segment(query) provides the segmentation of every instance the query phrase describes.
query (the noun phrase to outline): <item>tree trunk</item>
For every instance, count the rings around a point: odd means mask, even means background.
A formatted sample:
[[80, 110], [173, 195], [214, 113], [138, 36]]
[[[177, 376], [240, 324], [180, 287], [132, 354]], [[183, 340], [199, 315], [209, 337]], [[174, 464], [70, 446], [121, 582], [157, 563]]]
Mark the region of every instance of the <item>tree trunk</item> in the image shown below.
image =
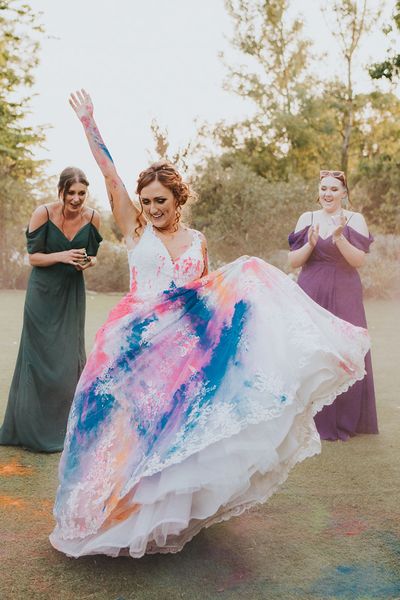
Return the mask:
[[353, 98], [352, 75], [352, 52], [346, 56], [347, 64], [347, 97], [346, 102], [347, 106], [345, 110], [344, 119], [343, 136], [343, 140], [341, 152], [341, 168], [347, 175], [348, 171], [349, 153], [350, 143], [353, 126]]

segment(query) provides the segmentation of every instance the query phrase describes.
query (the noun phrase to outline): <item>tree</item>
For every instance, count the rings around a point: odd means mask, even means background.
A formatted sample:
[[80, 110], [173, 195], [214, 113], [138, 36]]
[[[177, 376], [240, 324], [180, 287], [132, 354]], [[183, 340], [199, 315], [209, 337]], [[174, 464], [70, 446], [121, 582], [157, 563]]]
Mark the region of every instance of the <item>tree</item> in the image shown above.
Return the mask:
[[255, 102], [256, 116], [239, 124], [229, 125], [220, 122], [215, 131], [215, 137], [227, 154], [231, 153], [233, 160], [240, 157], [249, 166], [254, 165], [257, 173], [269, 179], [283, 179], [303, 167], [304, 145], [309, 133], [297, 117], [309, 100], [315, 82], [308, 70], [311, 42], [302, 38], [303, 22], [298, 18], [288, 20], [289, 0], [226, 0], [225, 4], [234, 26], [234, 36], [230, 43], [246, 58], [247, 65], [233, 66], [227, 65], [228, 73], [224, 88]]
[[363, 108], [359, 115], [360, 130], [362, 134], [357, 136], [357, 169], [352, 177], [353, 191], [353, 199], [358, 209], [362, 211], [369, 223], [379, 230], [387, 233], [400, 234], [400, 100], [393, 94], [374, 92], [359, 98]]
[[[154, 148], [156, 160], [160, 160], [165, 159], [175, 165], [185, 173], [188, 169], [188, 160], [193, 148], [191, 142], [189, 142], [182, 148], [178, 148], [175, 152], [171, 154], [169, 149], [170, 147], [170, 143], [168, 137], [168, 129], [162, 129], [156, 119], [153, 119], [151, 123], [150, 127], [154, 142]], [[153, 153], [149, 153], [151, 157]]]
[[353, 74], [356, 55], [362, 38], [371, 28], [380, 13], [369, 10], [367, 0], [334, 0], [324, 12], [329, 15], [330, 29], [338, 41], [344, 64], [345, 77], [341, 80], [318, 81], [310, 75], [311, 55], [311, 42], [302, 38], [303, 23], [299, 18], [289, 19], [289, 0], [226, 0], [226, 7], [234, 23], [234, 38], [231, 43], [246, 59], [248, 64], [236, 68], [228, 66], [229, 75], [225, 88], [255, 102], [256, 114], [245, 121], [231, 125], [221, 122], [215, 126], [214, 137], [222, 147], [227, 163], [238, 159], [268, 180], [281, 180], [297, 174], [307, 179], [314, 176], [319, 166], [325, 168], [333, 164], [347, 172], [351, 166], [352, 144], [356, 143], [358, 133], [357, 112], [360, 107], [354, 87]]
[[362, 38], [371, 28], [378, 18], [380, 11], [372, 13], [368, 8], [367, 0], [335, 0], [325, 12], [334, 17], [334, 25], [331, 29], [332, 33], [338, 40], [342, 56], [345, 62], [346, 76], [340, 91], [336, 96], [340, 117], [340, 133], [342, 138], [341, 151], [341, 169], [347, 173], [349, 166], [349, 154], [354, 124], [355, 98], [353, 75], [355, 57]]
[[276, 112], [292, 115], [298, 106], [299, 97], [310, 84], [307, 78], [307, 64], [311, 42], [301, 38], [303, 24], [300, 19], [294, 19], [292, 23], [287, 23], [288, 0], [226, 0], [225, 4], [234, 24], [234, 37], [231, 41], [232, 45], [252, 61], [255, 67], [252, 73], [242, 69], [228, 66], [229, 74], [225, 85], [226, 89], [231, 90], [242, 96], [252, 99], [261, 113], [268, 119], [274, 118]]
[[16, 96], [33, 85], [33, 71], [38, 62], [39, 41], [37, 39], [42, 30], [37, 17], [29, 6], [17, 0], [0, 0], [0, 174], [0, 287], [13, 286], [13, 261], [16, 255], [14, 237], [22, 238], [22, 223], [26, 220], [35, 201], [35, 185], [41, 178], [42, 162], [34, 159], [33, 148], [44, 139], [43, 129], [36, 130], [24, 124], [27, 114], [30, 97], [26, 96], [17, 101]]
[[287, 236], [296, 223], [300, 213], [314, 209], [317, 195], [317, 182], [305, 183], [301, 178], [292, 178], [287, 182], [277, 182], [269, 183], [251, 169], [238, 161], [226, 166], [220, 158], [211, 158], [198, 170], [194, 183], [201, 200], [193, 207], [193, 226], [204, 232], [209, 242], [210, 255], [215, 267], [220, 262], [230, 261], [242, 254], [249, 254], [271, 259], [278, 249], [283, 249], [284, 258], [282, 266], [286, 264], [287, 252]]
[[[400, 77], [400, 54], [390, 50], [388, 52], [388, 57], [383, 61], [372, 64], [368, 70], [372, 79], [381, 79], [385, 78], [392, 82]], [[393, 16], [394, 25], [386, 26], [383, 31], [387, 35], [391, 34], [395, 30], [400, 31], [400, 0], [396, 1]]]

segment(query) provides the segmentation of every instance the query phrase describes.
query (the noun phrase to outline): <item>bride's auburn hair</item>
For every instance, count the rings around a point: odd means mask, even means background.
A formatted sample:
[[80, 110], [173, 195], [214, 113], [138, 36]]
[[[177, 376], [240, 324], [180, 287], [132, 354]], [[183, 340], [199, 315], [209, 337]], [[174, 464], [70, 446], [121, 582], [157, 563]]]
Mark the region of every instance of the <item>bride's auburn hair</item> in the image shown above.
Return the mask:
[[154, 163], [140, 173], [137, 182], [136, 193], [140, 196], [142, 189], [154, 181], [157, 180], [172, 192], [176, 201], [177, 208], [184, 206], [189, 200], [194, 200], [196, 196], [187, 183], [184, 182], [182, 177], [176, 167], [171, 163], [165, 160], [161, 160], [161, 161]]

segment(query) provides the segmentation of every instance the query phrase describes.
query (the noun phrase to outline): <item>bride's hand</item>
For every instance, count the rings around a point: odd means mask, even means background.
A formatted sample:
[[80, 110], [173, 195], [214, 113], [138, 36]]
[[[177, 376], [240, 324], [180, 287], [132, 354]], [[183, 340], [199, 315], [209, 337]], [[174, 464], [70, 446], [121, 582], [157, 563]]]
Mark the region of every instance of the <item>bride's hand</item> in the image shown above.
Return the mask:
[[81, 121], [84, 119], [91, 118], [93, 115], [93, 103], [91, 99], [89, 94], [83, 89], [82, 90], [71, 93], [69, 98], [69, 102], [71, 106]]

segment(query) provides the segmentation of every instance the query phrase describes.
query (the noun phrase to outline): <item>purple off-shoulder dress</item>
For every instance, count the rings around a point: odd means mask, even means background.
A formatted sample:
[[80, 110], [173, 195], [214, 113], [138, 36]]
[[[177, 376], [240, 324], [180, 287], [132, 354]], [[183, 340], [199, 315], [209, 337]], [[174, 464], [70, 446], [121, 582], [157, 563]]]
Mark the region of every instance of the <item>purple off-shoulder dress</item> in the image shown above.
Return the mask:
[[[357, 269], [349, 265], [329, 236], [326, 240], [320, 237], [307, 263], [303, 266], [298, 279], [298, 284], [316, 302], [340, 318], [358, 326], [367, 327], [362, 297], [362, 285]], [[359, 433], [378, 433], [374, 385], [370, 351], [365, 358], [366, 375], [362, 381], [358, 381], [345, 393], [337, 397], [333, 404], [325, 407], [316, 415], [315, 422], [321, 438], [325, 440], [345, 440]], [[359, 233], [347, 224], [342, 233], [351, 244], [365, 252], [369, 252], [369, 247], [373, 240], [372, 236], [367, 237]], [[291, 233], [288, 238], [291, 251], [299, 249], [308, 241], [309, 225], [299, 231]]]

